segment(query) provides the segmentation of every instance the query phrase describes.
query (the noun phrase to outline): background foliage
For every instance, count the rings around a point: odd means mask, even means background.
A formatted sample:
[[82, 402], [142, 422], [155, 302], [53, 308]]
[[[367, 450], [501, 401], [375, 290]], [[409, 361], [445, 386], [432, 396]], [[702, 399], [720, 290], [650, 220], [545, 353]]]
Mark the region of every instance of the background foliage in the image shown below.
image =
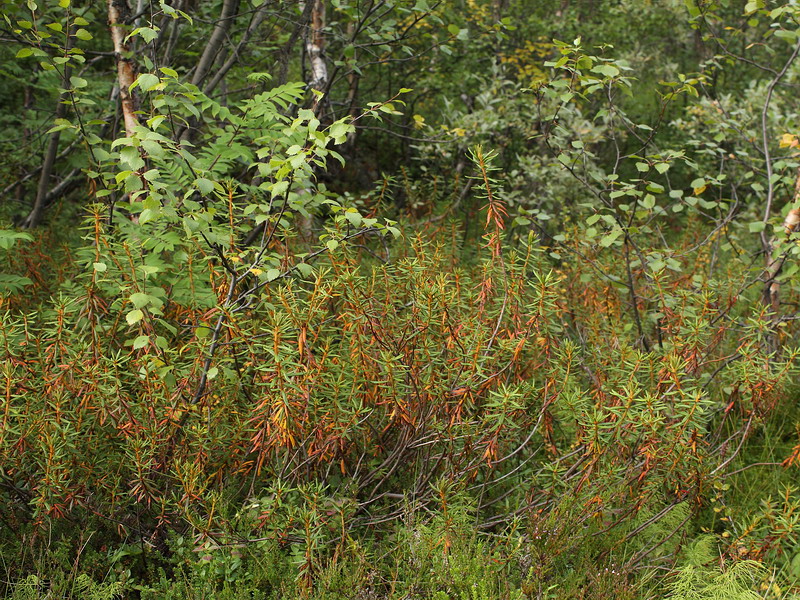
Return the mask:
[[478, 0], [140, 1], [0, 1], [0, 129], [0, 355], [0, 548], [5, 596], [16, 598], [319, 598], [470, 600], [506, 599], [793, 598], [800, 596], [800, 502], [795, 483], [800, 451], [796, 395], [800, 196], [796, 88], [800, 74], [800, 9], [789, 1]]

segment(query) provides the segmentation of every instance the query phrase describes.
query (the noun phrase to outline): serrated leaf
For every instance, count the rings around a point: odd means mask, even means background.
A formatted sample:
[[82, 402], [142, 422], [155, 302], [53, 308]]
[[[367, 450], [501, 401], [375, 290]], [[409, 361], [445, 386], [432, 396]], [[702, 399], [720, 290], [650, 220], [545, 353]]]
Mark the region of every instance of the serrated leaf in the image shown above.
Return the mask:
[[353, 227], [359, 227], [362, 222], [362, 216], [358, 212], [354, 211], [347, 211], [344, 215], [345, 217]]
[[614, 77], [618, 76], [620, 72], [618, 68], [612, 65], [608, 64], [600, 64], [591, 69], [592, 72], [598, 73], [607, 77]]
[[197, 178], [194, 183], [195, 187], [202, 193], [206, 195], [211, 193], [214, 189], [214, 182], [206, 178]]
[[145, 166], [144, 160], [141, 158], [138, 148], [127, 146], [120, 149], [120, 158], [127, 164], [129, 168], [128, 170], [132, 172], [140, 169]]
[[155, 29], [147, 27], [143, 27], [138, 30], [138, 35], [144, 39], [147, 44], [151, 42], [158, 37], [158, 33]]
[[615, 229], [610, 232], [601, 238], [600, 242], [599, 242], [602, 247], [608, 247], [612, 245], [622, 233], [623, 233], [621, 229]]
[[137, 78], [136, 83], [143, 91], [148, 91], [160, 83], [160, 79], [156, 75], [149, 73], [143, 73]]
[[131, 295], [129, 299], [136, 308], [141, 308], [145, 306], [150, 303], [150, 296], [143, 293], [138, 292]]
[[134, 309], [136, 310], [131, 311], [126, 314], [126, 320], [129, 325], [133, 325], [142, 320], [144, 315], [143, 311], [139, 309]]
[[289, 183], [286, 179], [273, 184], [270, 189], [272, 198], [276, 198], [276, 197], [281, 195], [287, 191]]

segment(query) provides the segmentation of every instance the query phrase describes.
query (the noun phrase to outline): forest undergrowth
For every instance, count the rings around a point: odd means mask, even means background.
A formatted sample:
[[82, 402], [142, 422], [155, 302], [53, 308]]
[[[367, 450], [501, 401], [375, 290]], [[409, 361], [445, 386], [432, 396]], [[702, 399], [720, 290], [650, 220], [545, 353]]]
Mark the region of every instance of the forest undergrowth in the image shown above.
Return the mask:
[[1, 1], [0, 178], [5, 199], [0, 215], [0, 594], [15, 600], [41, 598], [425, 600], [719, 600], [800, 598], [800, 427], [798, 367], [800, 172], [796, 87], [800, 81], [800, 7], [779, 1], [475, 1], [141, 2]]

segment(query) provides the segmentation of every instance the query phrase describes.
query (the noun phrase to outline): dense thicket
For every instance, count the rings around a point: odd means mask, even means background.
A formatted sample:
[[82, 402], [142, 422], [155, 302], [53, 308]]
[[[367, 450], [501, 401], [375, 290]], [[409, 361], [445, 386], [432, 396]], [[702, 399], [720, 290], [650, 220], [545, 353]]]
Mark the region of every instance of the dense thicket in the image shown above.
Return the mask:
[[800, 83], [800, 8], [785, 0], [306, 0], [92, 0], [0, 0], [0, 187], [0, 553], [4, 595], [15, 598], [637, 599], [800, 598], [800, 500], [794, 484], [800, 459], [797, 344], [800, 195], [797, 87]]

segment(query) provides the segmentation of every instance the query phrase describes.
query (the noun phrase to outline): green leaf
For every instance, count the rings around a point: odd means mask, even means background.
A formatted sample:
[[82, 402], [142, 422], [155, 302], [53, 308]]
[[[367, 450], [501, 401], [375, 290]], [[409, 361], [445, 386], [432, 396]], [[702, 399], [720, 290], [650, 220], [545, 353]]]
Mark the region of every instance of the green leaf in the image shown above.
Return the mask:
[[134, 309], [136, 310], [131, 311], [126, 314], [126, 320], [129, 325], [133, 325], [142, 320], [144, 315], [143, 311], [139, 309]]
[[214, 189], [214, 182], [206, 178], [197, 178], [194, 182], [195, 187], [202, 193], [206, 195], [210, 194]]
[[342, 121], [337, 121], [332, 124], [328, 132], [330, 136], [334, 138], [335, 143], [339, 144], [344, 142], [347, 134], [354, 130], [354, 127], [352, 125]]
[[47, 131], [47, 133], [51, 133], [69, 128], [73, 127], [72, 126], [71, 122], [66, 119], [60, 118], [54, 120], [54, 126]]
[[764, 231], [766, 227], [765, 223], [761, 221], [753, 222], [748, 224], [749, 231], [752, 233], [755, 233]]
[[138, 35], [144, 39], [147, 44], [151, 42], [158, 37], [158, 33], [155, 29], [147, 27], [142, 27], [137, 30]]
[[150, 303], [150, 296], [146, 294], [137, 292], [130, 296], [130, 300], [136, 308], [141, 308], [145, 306]]
[[152, 140], [141, 140], [141, 146], [148, 155], [157, 158], [162, 157], [165, 153], [164, 149], [159, 142]]
[[78, 29], [75, 33], [75, 36], [79, 39], [86, 41], [93, 39], [93, 37], [86, 29], [80, 28], [82, 29]]
[[[143, 91], [148, 91], [160, 83], [160, 80], [157, 76], [150, 73], [142, 73], [137, 79], [134, 85], [138, 85]], [[131, 86], [132, 88], [135, 86]]]
[[121, 149], [120, 154], [121, 160], [128, 164], [128, 170], [133, 171], [137, 171], [146, 165], [141, 157], [138, 148], [128, 146]]
[[362, 216], [356, 211], [347, 210], [344, 215], [345, 217], [350, 223], [353, 227], [360, 227], [362, 220]]
[[139, 349], [145, 346], [149, 343], [150, 339], [148, 335], [141, 335], [136, 338], [133, 343], [133, 349]]
[[10, 249], [18, 240], [25, 241], [33, 241], [34, 239], [31, 234], [9, 230], [0, 230], [0, 248], [5, 249]]
[[16, 55], [16, 58], [25, 58], [32, 55], [34, 51], [30, 48], [26, 47], [19, 50]]
[[270, 189], [272, 198], [275, 198], [283, 194], [287, 191], [289, 183], [286, 179], [273, 184]]
[[618, 228], [613, 230], [604, 236], [599, 242], [602, 247], [608, 247], [612, 245], [620, 236], [623, 233], [621, 229]]
[[707, 181], [703, 178], [696, 178], [691, 182], [690, 186], [695, 189], [698, 189], [703, 187], [707, 185]]
[[758, 10], [764, 6], [764, 0], [749, 0], [745, 5], [744, 10], [744, 14], [748, 15]]
[[600, 64], [591, 69], [592, 72], [598, 73], [607, 77], [614, 77], [618, 76], [620, 72], [618, 68], [612, 65], [608, 64]]

